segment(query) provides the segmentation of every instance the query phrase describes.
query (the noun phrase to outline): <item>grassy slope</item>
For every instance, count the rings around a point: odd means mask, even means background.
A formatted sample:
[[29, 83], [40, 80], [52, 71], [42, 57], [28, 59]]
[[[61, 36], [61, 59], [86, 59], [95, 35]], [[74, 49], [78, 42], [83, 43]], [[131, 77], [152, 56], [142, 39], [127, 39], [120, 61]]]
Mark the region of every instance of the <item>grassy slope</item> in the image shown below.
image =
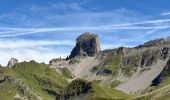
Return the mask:
[[69, 69], [65, 67], [61, 69], [62, 75], [63, 76], [69, 79], [72, 79], [73, 78], [71, 73]]
[[[122, 92], [112, 89], [105, 88], [101, 87], [97, 84], [95, 82], [91, 82], [81, 79], [77, 79], [75, 80], [67, 86], [66, 90], [66, 94], [70, 94], [70, 95], [72, 94], [72, 96], [68, 99], [72, 98], [70, 99], [72, 100], [76, 99], [77, 95], [74, 94], [74, 93], [81, 95], [80, 98], [81, 96], [82, 100], [113, 100], [126, 99], [131, 97], [131, 96]], [[81, 92], [79, 91], [84, 91], [85, 90], [89, 91], [84, 94], [81, 94]], [[73, 93], [74, 95], [73, 97]]]
[[119, 65], [121, 61], [122, 56], [122, 52], [118, 52], [116, 55], [114, 52], [108, 56], [101, 64], [99, 67], [100, 67], [99, 70], [101, 71], [105, 69], [111, 70], [112, 71], [112, 75], [116, 75], [118, 71]]
[[[54, 99], [55, 97], [50, 95], [41, 89], [47, 89], [57, 92], [55, 93], [60, 93], [62, 92], [61, 88], [68, 84], [66, 80], [53, 70], [48, 67], [48, 66], [44, 64], [40, 64], [33, 61], [29, 61], [31, 62], [23, 62], [16, 65], [12, 68], [6, 68], [4, 71], [4, 75], [9, 76], [16, 77], [14, 78], [21, 79], [24, 83], [24, 84], [32, 89], [32, 91], [45, 100]], [[1, 92], [0, 95], [2, 97], [8, 97], [9, 93], [3, 95]], [[16, 92], [14, 88], [12, 89], [10, 89], [14, 91], [14, 93], [12, 94], [16, 94], [15, 91]], [[5, 86], [8, 84], [0, 84], [1, 85]], [[7, 89], [11, 88], [12, 87], [7, 87]], [[4, 98], [3, 100], [5, 100]]]
[[12, 100], [15, 95], [16, 95], [17, 91], [15, 88], [13, 88], [9, 82], [5, 82], [1, 84], [0, 85], [0, 100]]
[[130, 96], [124, 93], [113, 89], [103, 88], [98, 85], [94, 83], [92, 83], [92, 85], [94, 93], [92, 97], [93, 98], [100, 98], [113, 99], [117, 99], [115, 100], [122, 99], [126, 99], [130, 97]]
[[170, 84], [170, 77], [168, 77], [160, 83], [156, 88], [157, 89], [158, 89]]

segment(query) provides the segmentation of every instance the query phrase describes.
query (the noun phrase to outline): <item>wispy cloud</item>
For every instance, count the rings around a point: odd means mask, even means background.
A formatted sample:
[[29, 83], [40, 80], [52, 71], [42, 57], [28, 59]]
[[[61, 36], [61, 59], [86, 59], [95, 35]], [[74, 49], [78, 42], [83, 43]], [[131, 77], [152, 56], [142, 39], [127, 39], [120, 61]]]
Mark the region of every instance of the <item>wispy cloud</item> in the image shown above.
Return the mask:
[[170, 12], [164, 12], [159, 14], [162, 16], [166, 16], [170, 15]]
[[[138, 22], [129, 23], [121, 24], [115, 24], [105, 25], [95, 26], [91, 26], [83, 27], [85, 26], [79, 27], [65, 27], [49, 28], [16, 28], [4, 27], [0, 27], [1, 30], [4, 30], [1, 32], [0, 33], [0, 37], [10, 37], [24, 35], [36, 33], [50, 32], [61, 31], [89, 31], [94, 30], [92, 31], [98, 30], [96, 31], [111, 30], [142, 30], [159, 29], [166, 29], [170, 28], [170, 25], [166, 25], [156, 26], [155, 25], [149, 26], [135, 26], [137, 25], [150, 24], [154, 24], [161, 23], [170, 22], [170, 19], [160, 19], [158, 20], [153, 20]], [[5, 29], [7, 31], [4, 31]]]

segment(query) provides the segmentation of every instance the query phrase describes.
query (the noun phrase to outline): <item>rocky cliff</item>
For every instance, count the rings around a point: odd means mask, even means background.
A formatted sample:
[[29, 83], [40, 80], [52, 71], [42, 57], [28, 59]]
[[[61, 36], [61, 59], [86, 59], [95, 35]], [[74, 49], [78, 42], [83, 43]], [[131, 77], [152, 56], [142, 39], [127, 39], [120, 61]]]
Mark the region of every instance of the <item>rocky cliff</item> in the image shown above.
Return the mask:
[[19, 63], [18, 59], [14, 58], [11, 58], [7, 65], [9, 67], [11, 67], [18, 63]]
[[108, 50], [100, 51], [100, 48], [98, 40], [98, 36], [93, 34], [87, 33], [85, 33], [76, 38], [76, 45], [72, 51], [69, 57], [69, 59], [56, 62], [52, 63], [52, 68], [56, 69], [55, 70], [63, 68], [68, 68], [72, 74], [73, 78], [81, 78], [94, 81], [95, 80], [99, 80], [100, 85], [118, 89], [124, 92], [128, 93], [132, 92], [133, 93], [139, 93], [143, 91], [152, 84], [152, 81], [160, 74], [167, 62], [168, 56], [169, 58], [170, 43], [170, 39], [166, 38], [166, 39], [161, 38], [161, 39], [152, 40], [147, 42], [142, 45], [132, 48], [125, 47], [121, 47], [113, 49]]
[[161, 81], [165, 79], [169, 76], [170, 76], [170, 58], [169, 58], [166, 64], [160, 74], [152, 81], [152, 85], [155, 86], [161, 83]]
[[100, 51], [99, 39], [97, 35], [89, 33], [85, 33], [83, 34], [78, 37], [77, 37], [76, 41], [76, 45], [73, 49], [69, 57], [69, 59], [73, 58], [77, 56], [93, 56], [97, 55]]

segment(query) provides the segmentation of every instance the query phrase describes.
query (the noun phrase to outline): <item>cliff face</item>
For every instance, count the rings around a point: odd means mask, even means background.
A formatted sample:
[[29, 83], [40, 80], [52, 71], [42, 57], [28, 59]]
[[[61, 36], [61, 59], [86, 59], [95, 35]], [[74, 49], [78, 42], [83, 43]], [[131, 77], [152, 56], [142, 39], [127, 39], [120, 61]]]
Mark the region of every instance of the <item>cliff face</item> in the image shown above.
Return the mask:
[[152, 85], [155, 86], [159, 84], [162, 80], [169, 76], [170, 76], [170, 58], [169, 58], [165, 66], [164, 67], [164, 68], [160, 74], [152, 81]]
[[99, 39], [97, 35], [92, 34], [88, 33], [85, 33], [83, 34], [78, 37], [77, 37], [76, 41], [76, 45], [73, 49], [69, 57], [69, 59], [73, 58], [77, 56], [93, 56], [97, 55], [100, 51]]
[[53, 66], [52, 68], [60, 69], [61, 68], [68, 68], [72, 74], [73, 78], [81, 78], [89, 80], [99, 80], [102, 82], [98, 82], [103, 86], [107, 86], [115, 88], [121, 91], [123, 91], [127, 93], [134, 93], [138, 92], [139, 93], [141, 92], [151, 85], [153, 80], [162, 72], [162, 76], [163, 74], [168, 72], [166, 71], [168, 70], [161, 72], [166, 64], [170, 54], [169, 55], [170, 47], [170, 40], [169, 38], [152, 40], [147, 42], [142, 45], [132, 48], [122, 47], [108, 50], [100, 51], [100, 48], [98, 36], [93, 34], [87, 33], [85, 33], [76, 38], [76, 45], [72, 51], [68, 59], [60, 61], [52, 61], [51, 66]]
[[15, 58], [11, 58], [7, 65], [9, 67], [11, 67], [20, 62]]

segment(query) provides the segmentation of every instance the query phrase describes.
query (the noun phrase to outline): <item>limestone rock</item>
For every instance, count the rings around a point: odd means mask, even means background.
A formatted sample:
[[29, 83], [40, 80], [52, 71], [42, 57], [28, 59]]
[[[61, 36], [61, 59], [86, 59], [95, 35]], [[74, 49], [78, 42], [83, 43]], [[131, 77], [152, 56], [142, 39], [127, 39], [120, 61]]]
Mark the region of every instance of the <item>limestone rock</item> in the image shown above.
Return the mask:
[[161, 54], [161, 58], [164, 59], [168, 58], [169, 50], [169, 48], [168, 47], [164, 47], [162, 50]]
[[20, 62], [15, 58], [11, 58], [7, 65], [7, 67], [12, 67], [16, 64]]
[[164, 67], [164, 68], [160, 74], [152, 81], [152, 85], [155, 86], [159, 84], [162, 80], [169, 76], [170, 76], [170, 58], [169, 58], [165, 66]]
[[147, 47], [151, 46], [155, 46], [165, 43], [165, 41], [162, 37], [161, 39], [152, 40], [150, 41], [145, 43], [144, 46]]
[[83, 34], [78, 37], [77, 37], [76, 41], [76, 45], [73, 49], [69, 57], [69, 59], [73, 58], [77, 56], [93, 56], [97, 55], [100, 51], [99, 39], [97, 35], [88, 33], [85, 33]]
[[141, 59], [141, 67], [148, 67], [156, 64], [159, 57], [160, 52], [159, 54], [160, 51], [158, 50], [154, 50], [148, 49], [145, 51], [144, 52]]

